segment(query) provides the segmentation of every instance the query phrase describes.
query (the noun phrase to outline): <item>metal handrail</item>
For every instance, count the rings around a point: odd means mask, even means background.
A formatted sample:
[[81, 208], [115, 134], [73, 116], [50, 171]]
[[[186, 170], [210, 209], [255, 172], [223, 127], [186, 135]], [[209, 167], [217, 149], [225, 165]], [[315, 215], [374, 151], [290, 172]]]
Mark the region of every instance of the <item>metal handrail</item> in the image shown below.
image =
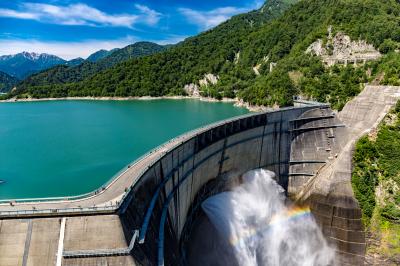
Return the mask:
[[96, 207], [91, 207], [73, 208], [51, 209], [47, 209], [39, 210], [41, 209], [23, 210], [1, 211], [0, 212], [0, 217], [5, 216], [11, 215], [18, 216], [34, 215], [47, 214], [51, 213], [54, 214], [76, 213], [89, 212], [93, 212], [93, 211], [97, 212], [102, 211], [113, 211], [115, 210], [117, 206], [115, 205], [110, 205], [112, 206]]
[[[12, 202], [20, 203], [37, 202], [62, 201], [68, 201], [77, 200], [90, 197], [106, 189], [113, 183], [125, 172], [131, 167], [141, 161], [163, 148], [169, 144], [187, 136], [191, 136], [198, 132], [202, 132], [222, 124], [238, 120], [247, 117], [255, 115], [251, 113], [245, 115], [239, 116], [232, 118], [216, 122], [193, 130], [184, 133], [176, 137], [165, 142], [136, 159], [129, 164], [124, 167], [110, 178], [107, 182], [95, 190], [90, 192], [74, 196], [49, 197], [39, 198], [8, 199], [0, 200], [0, 204]], [[171, 149], [175, 148], [174, 145]]]
[[[158, 161], [165, 156], [165, 155], [195, 136], [222, 125], [228, 123], [240, 120], [249, 117], [262, 114], [266, 114], [301, 108], [292, 106], [279, 109], [280, 110], [270, 110], [262, 112], [252, 113], [247, 114], [223, 120], [186, 132], [174, 138], [167, 141], [146, 153], [123, 168], [118, 172], [103, 185], [94, 191], [75, 196], [57, 197], [36, 198], [18, 199], [8, 199], [0, 200], [0, 204], [9, 204], [10, 202], [21, 203], [29, 203], [67, 201], [75, 201], [89, 198], [105, 191], [123, 175], [130, 168], [151, 155], [161, 150], [168, 145], [175, 142], [175, 144], [148, 163], [136, 176], [131, 185], [123, 194], [122, 198], [115, 207], [114, 210], [119, 208], [139, 178]], [[16, 213], [21, 211], [2, 211], [0, 214], [7, 213]], [[29, 210], [33, 213], [43, 212], [45, 210]], [[97, 209], [100, 207], [87, 207], [82, 209]], [[61, 210], [70, 210], [75, 208], [68, 208], [66, 209], [58, 209]], [[326, 104], [319, 104], [322, 105], [330, 106]], [[178, 140], [183, 140], [179, 142]]]

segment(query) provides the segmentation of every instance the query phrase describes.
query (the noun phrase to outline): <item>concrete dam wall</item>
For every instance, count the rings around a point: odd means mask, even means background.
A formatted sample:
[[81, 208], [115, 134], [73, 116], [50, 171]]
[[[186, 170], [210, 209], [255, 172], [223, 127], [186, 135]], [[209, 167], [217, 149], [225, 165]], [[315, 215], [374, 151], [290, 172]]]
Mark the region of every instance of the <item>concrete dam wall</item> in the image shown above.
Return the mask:
[[195, 260], [199, 264], [201, 256], [192, 256], [194, 248], [210, 240], [201, 229], [203, 213], [199, 207], [204, 199], [240, 184], [242, 174], [255, 168], [264, 168], [275, 172], [277, 181], [284, 187], [288, 196], [297, 203], [308, 205], [315, 219], [328, 242], [336, 247], [337, 265], [364, 265], [366, 249], [365, 231], [361, 219], [361, 212], [352, 190], [352, 153], [355, 141], [370, 131], [375, 129], [400, 97], [400, 87], [382, 86], [367, 86], [359, 95], [346, 104], [342, 111], [335, 113], [326, 105], [297, 101], [297, 107], [262, 113], [258, 113], [223, 121], [182, 135], [160, 146], [125, 168], [107, 185], [92, 193], [76, 197], [27, 200], [0, 203], [0, 265], [60, 265], [178, 265]]
[[317, 174], [319, 169], [335, 154], [340, 147], [337, 140], [343, 126], [327, 105], [309, 105], [270, 112], [250, 115], [224, 122], [209, 128], [185, 140], [179, 145], [170, 150], [159, 160], [152, 164], [132, 188], [119, 209], [119, 213], [128, 244], [134, 235], [138, 237], [131, 253], [138, 263], [146, 265], [177, 265], [184, 262], [185, 252], [184, 244], [188, 241], [191, 226], [196, 219], [196, 210], [204, 199], [218, 192], [219, 186], [237, 178], [247, 171], [258, 168], [263, 168], [276, 172], [277, 182], [291, 194], [295, 194], [309, 179]]

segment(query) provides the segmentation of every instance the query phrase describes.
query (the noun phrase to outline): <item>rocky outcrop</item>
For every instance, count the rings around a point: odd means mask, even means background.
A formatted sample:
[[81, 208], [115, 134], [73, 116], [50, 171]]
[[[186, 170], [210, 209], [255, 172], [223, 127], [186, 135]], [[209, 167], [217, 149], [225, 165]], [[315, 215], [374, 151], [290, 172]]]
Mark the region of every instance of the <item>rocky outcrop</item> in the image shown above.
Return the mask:
[[186, 85], [185, 84], [184, 90], [189, 96], [198, 97], [200, 96], [200, 93], [198, 85], [193, 83], [191, 83]]
[[200, 92], [202, 87], [207, 87], [212, 85], [216, 85], [218, 83], [219, 77], [218, 75], [215, 75], [211, 73], [209, 73], [204, 75], [204, 78], [199, 80], [198, 83], [191, 83], [184, 86], [184, 91], [190, 96], [194, 97], [198, 97], [200, 96]]
[[235, 65], [239, 63], [240, 57], [240, 51], [235, 54], [234, 63]]
[[199, 81], [200, 87], [206, 86], [204, 87], [206, 87], [210, 85], [216, 85], [218, 82], [219, 78], [220, 77], [210, 73], [209, 74], [205, 74], [204, 78], [200, 80]]
[[[254, 68], [252, 68], [254, 73], [258, 76], [260, 75], [260, 72], [259, 72], [262, 65], [268, 62], [269, 60], [269, 56], [264, 56], [261, 62], [262, 63], [260, 63], [256, 65], [252, 67]], [[271, 71], [271, 64], [270, 66], [270, 73]]]
[[259, 76], [260, 74], [259, 69], [260, 71], [261, 65], [262, 64], [257, 64], [257, 65], [253, 67], [253, 70], [256, 75]]
[[367, 61], [378, 59], [381, 55], [374, 47], [373, 45], [369, 44], [364, 40], [352, 41], [350, 37], [342, 32], [338, 32], [333, 38], [330, 27], [328, 30], [329, 35], [326, 44], [324, 44], [323, 40], [319, 39], [313, 43], [307, 48], [306, 53], [322, 57], [322, 59], [327, 66], [331, 66], [335, 64], [360, 63], [364, 63]]

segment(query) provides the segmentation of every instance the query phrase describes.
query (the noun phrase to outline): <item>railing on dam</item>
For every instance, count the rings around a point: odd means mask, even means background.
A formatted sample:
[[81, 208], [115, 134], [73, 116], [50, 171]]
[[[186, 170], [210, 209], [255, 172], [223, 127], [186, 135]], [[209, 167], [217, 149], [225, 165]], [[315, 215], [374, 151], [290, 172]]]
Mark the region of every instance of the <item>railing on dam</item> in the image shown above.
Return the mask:
[[[135, 165], [151, 156], [154, 157], [143, 167], [138, 171], [134, 173], [134, 177], [130, 185], [125, 191], [120, 201], [115, 205], [105, 207], [87, 206], [80, 208], [79, 203], [75, 203], [76, 207], [59, 208], [56, 203], [54, 208], [24, 210], [20, 211], [16, 210], [4, 211], [0, 211], [0, 217], [7, 216], [47, 215], [46, 214], [53, 216], [56, 215], [62, 215], [68, 213], [74, 213], [79, 214], [100, 212], [111, 212], [123, 208], [123, 204], [132, 189], [140, 178], [155, 164], [168, 154], [193, 138], [203, 135], [206, 142], [210, 138], [218, 139], [218, 136], [207, 136], [207, 132], [212, 132], [212, 130], [227, 124], [232, 124], [232, 133], [239, 132], [249, 126], [245, 123], [249, 123], [258, 117], [266, 117], [270, 114], [305, 108], [316, 108], [314, 107], [293, 107], [283, 108], [277, 111], [271, 111], [260, 113], [253, 113], [225, 120], [211, 124], [189, 132], [170, 140], [147, 153], [125, 167], [115, 175], [107, 182], [99, 188], [91, 192], [76, 196], [58, 197], [23, 199], [14, 199], [0, 200], [0, 204], [14, 204], [32, 203], [39, 204], [44, 203], [80, 202], [97, 196], [105, 192], [112, 186], [117, 183], [118, 179], [130, 170]], [[197, 145], [202, 146], [201, 141]]]
[[[251, 169], [262, 167], [271, 169], [277, 174], [278, 180], [283, 187], [287, 186], [289, 176], [290, 154], [290, 148], [292, 137], [304, 133], [296, 125], [303, 126], [315, 120], [332, 119], [333, 115], [322, 115], [299, 119], [301, 115], [310, 110], [328, 109], [329, 105], [310, 105], [297, 108], [285, 108], [277, 111], [253, 114], [220, 122], [188, 135], [150, 164], [143, 172], [125, 196], [119, 211], [126, 229], [140, 229], [138, 241], [140, 245], [133, 252], [134, 256], [158, 259], [149, 263], [163, 265], [164, 261], [164, 254], [171, 256], [175, 241], [179, 241], [191, 205], [196, 197], [197, 193], [208, 180], [230, 171], [234, 168], [238, 168], [237, 176]], [[301, 163], [315, 163], [315, 161], [308, 160]], [[175, 260], [170, 257], [167, 261]], [[170, 244], [165, 247], [164, 242]], [[322, 130], [319, 126], [316, 130]], [[165, 253], [164, 248], [168, 249]]]
[[[290, 177], [311, 175], [307, 172], [292, 172], [288, 170], [294, 165], [316, 164], [325, 163], [321, 158], [291, 158], [292, 140], [296, 137], [311, 131], [318, 131], [327, 134], [326, 130], [343, 126], [337, 123], [326, 123], [325, 119], [335, 121], [328, 105], [319, 105], [313, 104], [300, 107], [283, 108], [279, 110], [245, 115], [218, 122], [189, 132], [175, 138], [147, 153], [123, 169], [99, 189], [79, 196], [36, 199], [27, 199], [15, 200], [15, 204], [32, 203], [55, 207], [19, 211], [0, 211], [0, 217], [53, 216], [81, 215], [110, 213], [119, 215], [127, 242], [134, 244], [138, 239], [135, 249], [123, 250], [82, 250], [72, 254], [66, 253], [65, 256], [107, 256], [111, 254], [125, 254], [129, 253], [140, 260], [148, 260], [142, 264], [153, 264], [176, 263], [181, 237], [185, 238], [187, 227], [187, 219], [192, 222], [191, 216], [204, 198], [210, 196], [206, 191], [208, 182], [215, 180], [227, 180], [231, 177], [235, 178], [250, 170], [257, 168], [266, 168], [275, 172], [279, 183], [286, 188]], [[119, 200], [112, 205], [106, 206], [97, 204], [97, 207], [89, 204], [96, 196], [103, 195], [100, 201], [115, 199], [115, 194], [104, 194], [113, 186], [121, 191]], [[84, 207], [74, 207], [89, 199]], [[121, 180], [129, 181], [129, 185], [125, 186]], [[60, 208], [63, 202], [69, 208]], [[10, 200], [4, 200], [0, 202], [9, 204]], [[46, 204], [50, 202], [55, 205]]]
[[16, 218], [20, 217], [35, 216], [63, 216], [78, 215], [83, 213], [88, 214], [95, 213], [93, 214], [102, 213], [102, 214], [109, 213], [114, 213], [118, 206], [114, 205], [114, 206], [97, 207], [79, 208], [70, 208], [52, 209], [34, 210], [36, 209], [28, 210], [24, 210], [2, 211], [0, 213], [0, 217], [4, 218], [5, 217], [11, 217]]
[[145, 159], [154, 153], [161, 149], [169, 143], [173, 142], [177, 138], [174, 138], [157, 147], [149, 152], [134, 160], [134, 161], [123, 168], [114, 175], [105, 183], [97, 189], [90, 192], [78, 195], [72, 196], [51, 197], [37, 198], [33, 198], [11, 199], [6, 199], [0, 200], [0, 204], [17, 203], [38, 203], [44, 202], [67, 201], [74, 201], [78, 200], [85, 199], [95, 196], [101, 193], [110, 187], [114, 183], [118, 180], [119, 177], [125, 173], [135, 164]]

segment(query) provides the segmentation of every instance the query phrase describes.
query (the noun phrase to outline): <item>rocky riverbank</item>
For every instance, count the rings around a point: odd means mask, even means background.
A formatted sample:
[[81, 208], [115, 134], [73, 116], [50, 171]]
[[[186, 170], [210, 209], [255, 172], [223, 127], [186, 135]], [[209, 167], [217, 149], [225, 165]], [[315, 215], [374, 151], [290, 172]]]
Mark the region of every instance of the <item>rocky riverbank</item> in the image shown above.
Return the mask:
[[224, 98], [220, 100], [214, 98], [197, 96], [166, 96], [154, 97], [150, 96], [134, 97], [92, 97], [88, 96], [86, 97], [73, 97], [51, 98], [12, 98], [5, 100], [0, 100], [0, 103], [25, 102], [53, 101], [76, 100], [85, 100], [108, 101], [119, 101], [142, 100], [156, 100], [165, 99], [174, 100], [193, 99], [208, 102], [223, 102], [232, 103], [238, 107], [245, 108], [252, 112], [258, 112], [270, 110], [274, 109], [263, 106], [252, 105], [240, 99], [236, 98], [235, 99], [229, 98]]

